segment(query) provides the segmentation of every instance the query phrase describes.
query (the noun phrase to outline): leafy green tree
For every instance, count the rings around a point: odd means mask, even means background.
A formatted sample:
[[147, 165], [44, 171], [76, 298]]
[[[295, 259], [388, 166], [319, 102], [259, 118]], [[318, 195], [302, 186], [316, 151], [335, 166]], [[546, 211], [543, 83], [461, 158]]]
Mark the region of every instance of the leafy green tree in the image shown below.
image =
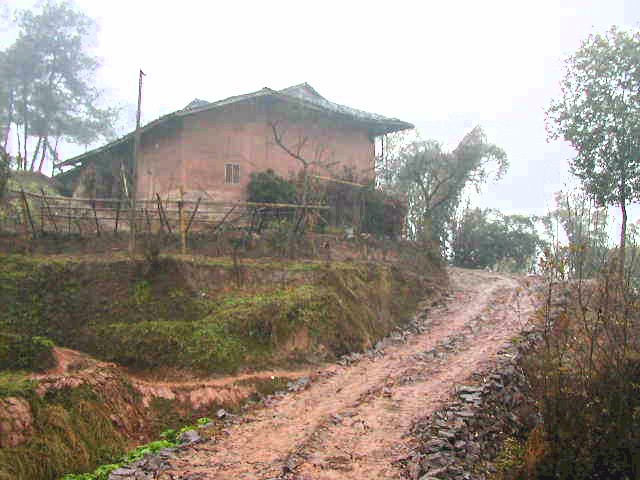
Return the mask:
[[576, 155], [572, 162], [572, 171], [581, 181], [587, 192], [601, 205], [615, 205], [620, 207], [622, 222], [620, 237], [619, 274], [623, 277], [627, 218], [627, 205], [640, 199], [640, 32], [621, 31], [614, 27], [605, 34], [591, 35], [574, 55], [567, 60], [565, 76], [561, 83], [562, 96], [551, 104], [548, 113], [551, 138], [563, 138], [575, 148]]
[[469, 268], [484, 268], [488, 267], [508, 270], [516, 272], [529, 271], [535, 263], [538, 250], [543, 243], [536, 231], [536, 218], [522, 215], [504, 215], [494, 210], [474, 208], [475, 209], [465, 209], [452, 230], [451, 247], [451, 260], [454, 265]]
[[456, 148], [450, 152], [444, 151], [441, 144], [433, 140], [411, 142], [399, 150], [395, 159], [389, 162], [393, 166], [391, 172], [385, 175], [386, 180], [393, 185], [393, 190], [407, 194], [409, 208], [408, 219], [410, 230], [414, 237], [426, 240], [439, 240], [443, 246], [447, 239], [447, 224], [452, 218], [465, 188], [471, 185], [479, 189], [492, 175], [499, 179], [505, 172], [508, 167], [507, 154], [500, 148], [487, 142], [485, 134], [480, 127], [476, 127], [467, 134]]
[[[2, 53], [2, 66], [0, 70], [0, 92], [3, 98], [0, 104], [0, 118], [5, 126], [4, 131], [3, 145], [7, 145], [7, 138], [11, 129], [16, 133], [17, 149], [16, 156], [20, 155], [19, 169], [42, 171], [46, 155], [56, 161], [58, 143], [63, 140], [87, 146], [102, 137], [109, 138], [112, 134], [112, 125], [116, 115], [115, 109], [100, 107], [101, 92], [94, 86], [94, 79], [99, 63], [88, 51], [95, 29], [95, 23], [84, 14], [73, 9], [68, 2], [46, 2], [38, 14], [28, 10], [19, 13], [17, 17], [19, 35], [15, 43]], [[35, 143], [33, 151], [29, 153], [29, 147]]]

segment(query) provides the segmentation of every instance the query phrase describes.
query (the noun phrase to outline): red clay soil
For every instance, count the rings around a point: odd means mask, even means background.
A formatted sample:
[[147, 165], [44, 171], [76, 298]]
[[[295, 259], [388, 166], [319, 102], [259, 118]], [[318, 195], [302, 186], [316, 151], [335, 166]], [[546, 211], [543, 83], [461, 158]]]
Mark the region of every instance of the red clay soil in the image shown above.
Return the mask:
[[[182, 380], [174, 380], [176, 372], [171, 373], [172, 380], [160, 380], [145, 378], [149, 375], [139, 376], [113, 363], [99, 361], [81, 352], [56, 346], [53, 351], [57, 361], [56, 367], [40, 374], [33, 374], [33, 378], [39, 380], [38, 392], [43, 396], [46, 391], [67, 387], [76, 387], [85, 383], [92, 385], [117, 381], [117, 374], [127, 379], [136, 390], [140, 393], [143, 407], [148, 407], [154, 398], [176, 400], [193, 411], [213, 405], [238, 405], [257, 390], [251, 383], [258, 380], [275, 378], [295, 380], [303, 376], [314, 378], [315, 372], [309, 369], [291, 370], [271, 370], [214, 378], [195, 378], [187, 372], [183, 372]], [[243, 385], [242, 380], [248, 381]]]
[[[170, 468], [158, 477], [164, 479], [266, 479], [283, 478], [303, 480], [356, 479], [402, 479], [401, 459], [406, 458], [415, 446], [409, 433], [414, 422], [432, 413], [450, 399], [456, 387], [497, 357], [502, 346], [519, 333], [535, 309], [535, 301], [522, 286], [523, 280], [481, 271], [451, 270], [452, 293], [447, 305], [418, 315], [429, 327], [424, 333], [411, 336], [406, 343], [396, 343], [386, 348], [384, 355], [370, 355], [349, 366], [331, 365], [319, 374], [307, 390], [285, 396], [227, 428], [207, 442], [194, 446], [171, 461]], [[424, 354], [440, 344], [450, 351], [446, 358], [438, 359]]]

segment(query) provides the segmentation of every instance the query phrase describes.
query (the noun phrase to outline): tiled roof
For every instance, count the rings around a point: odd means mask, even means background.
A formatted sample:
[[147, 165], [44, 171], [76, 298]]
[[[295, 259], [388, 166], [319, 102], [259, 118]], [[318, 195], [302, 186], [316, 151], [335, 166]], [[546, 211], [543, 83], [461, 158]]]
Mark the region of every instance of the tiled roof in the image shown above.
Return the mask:
[[[306, 107], [342, 116], [366, 123], [372, 127], [376, 135], [413, 128], [413, 125], [395, 118], [390, 118], [356, 109], [331, 102], [323, 97], [306, 82], [277, 91], [267, 87], [255, 92], [231, 97], [214, 102], [209, 102], [196, 98], [182, 109], [159, 118], [142, 127], [141, 132], [149, 130], [172, 118], [190, 115], [251, 99], [266, 96], [276, 97], [284, 101], [300, 103]], [[60, 166], [76, 165], [93, 156], [133, 139], [134, 131], [116, 140], [103, 146], [62, 162]]]

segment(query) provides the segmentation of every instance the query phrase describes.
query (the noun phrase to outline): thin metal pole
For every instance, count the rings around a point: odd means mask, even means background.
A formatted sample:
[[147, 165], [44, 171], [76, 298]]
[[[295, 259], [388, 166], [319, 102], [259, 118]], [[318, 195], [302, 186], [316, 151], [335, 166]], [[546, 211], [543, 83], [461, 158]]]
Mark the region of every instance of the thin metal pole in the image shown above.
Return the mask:
[[131, 174], [130, 205], [130, 227], [129, 248], [129, 252], [132, 257], [135, 253], [136, 241], [136, 217], [137, 183], [137, 169], [140, 140], [141, 103], [142, 93], [142, 85], [144, 73], [141, 69], [139, 75], [138, 105], [136, 119], [136, 128], [134, 136], [133, 159], [132, 157]]

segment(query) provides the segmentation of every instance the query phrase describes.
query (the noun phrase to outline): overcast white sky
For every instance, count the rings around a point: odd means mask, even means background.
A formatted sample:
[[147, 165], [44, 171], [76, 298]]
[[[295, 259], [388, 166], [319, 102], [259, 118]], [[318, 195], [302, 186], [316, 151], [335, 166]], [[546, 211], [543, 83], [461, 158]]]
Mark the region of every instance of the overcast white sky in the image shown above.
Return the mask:
[[[563, 58], [572, 53], [591, 32], [604, 32], [612, 25], [640, 28], [640, 0], [566, 1], [383, 1], [208, 1], [76, 0], [75, 4], [96, 20], [100, 28], [96, 52], [103, 62], [98, 81], [115, 104], [136, 104], [138, 68], [146, 72], [143, 99], [143, 122], [183, 107], [195, 97], [210, 101], [267, 87], [278, 89], [306, 81], [329, 100], [414, 123], [423, 138], [435, 138], [452, 147], [476, 124], [482, 125], [490, 140], [506, 150], [512, 166], [505, 179], [486, 188], [479, 203], [511, 213], [545, 213], [552, 205], [553, 194], [569, 179], [566, 160], [572, 156], [571, 150], [561, 142], [547, 143], [543, 114], [553, 96], [557, 95]], [[28, 0], [0, 0], [15, 9], [37, 4]], [[125, 118], [133, 128], [134, 117]], [[0, 41], [9, 42], [7, 32]]]

